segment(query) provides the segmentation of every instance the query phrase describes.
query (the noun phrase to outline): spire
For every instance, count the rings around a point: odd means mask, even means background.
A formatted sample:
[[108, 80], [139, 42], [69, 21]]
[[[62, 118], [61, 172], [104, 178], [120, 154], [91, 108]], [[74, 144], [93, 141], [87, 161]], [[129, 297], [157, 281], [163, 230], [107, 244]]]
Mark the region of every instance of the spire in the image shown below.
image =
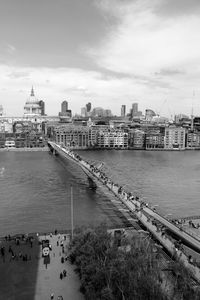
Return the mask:
[[34, 94], [34, 90], [32, 85], [31, 93], [30, 96], [34, 97], [35, 95]]

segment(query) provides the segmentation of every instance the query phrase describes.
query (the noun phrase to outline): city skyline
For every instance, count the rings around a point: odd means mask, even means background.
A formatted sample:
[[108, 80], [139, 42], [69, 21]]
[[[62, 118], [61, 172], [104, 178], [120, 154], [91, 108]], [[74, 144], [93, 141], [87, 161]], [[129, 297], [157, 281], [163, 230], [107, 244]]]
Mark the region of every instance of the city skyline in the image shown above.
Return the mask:
[[22, 115], [24, 106], [33, 85], [37, 98], [45, 102], [47, 115], [57, 115], [62, 101], [68, 101], [73, 114], [80, 113], [80, 109], [90, 101], [93, 107], [101, 107], [112, 110], [113, 114], [120, 115], [121, 105], [126, 105], [127, 113], [133, 102], [137, 102], [141, 111], [149, 108], [162, 115], [169, 116], [180, 113], [190, 115], [193, 107], [194, 115], [200, 115], [200, 106], [197, 102], [200, 98], [199, 81], [200, 42], [197, 29], [200, 24], [200, 3], [196, 0], [154, 0], [150, 3], [146, 0], [124, 1], [104, 0], [98, 1], [84, 0], [57, 1], [49, 0], [37, 1], [21, 0], [15, 1], [9, 0], [5, 2], [0, 0], [1, 7], [0, 14], [0, 30], [1, 34], [0, 51], [0, 103], [7, 115]]

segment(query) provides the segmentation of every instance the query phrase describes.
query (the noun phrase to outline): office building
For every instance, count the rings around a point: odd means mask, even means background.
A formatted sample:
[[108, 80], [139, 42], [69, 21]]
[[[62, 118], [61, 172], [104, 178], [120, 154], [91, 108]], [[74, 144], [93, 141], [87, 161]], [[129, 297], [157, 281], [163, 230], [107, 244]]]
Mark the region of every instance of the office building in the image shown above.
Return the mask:
[[126, 105], [122, 105], [121, 108], [121, 117], [125, 117], [126, 115]]
[[91, 106], [92, 107], [90, 102], [89, 101], [86, 105], [86, 111], [88, 114], [91, 110]]
[[133, 103], [132, 106], [132, 114], [133, 118], [135, 116], [137, 116], [138, 110], [138, 103]]
[[61, 104], [61, 113], [66, 113], [68, 109], [68, 102], [67, 101], [63, 101]]
[[3, 116], [3, 107], [4, 106], [0, 105], [0, 116]]
[[63, 122], [71, 122], [72, 112], [72, 111], [68, 109], [68, 103], [67, 101], [63, 101], [61, 104], [61, 112], [59, 112], [60, 121]]
[[145, 112], [145, 119], [148, 121], [152, 121], [153, 117], [157, 115], [156, 114], [153, 110], [149, 109], [146, 109]]
[[45, 102], [42, 100], [40, 100], [39, 103], [41, 110], [41, 115], [44, 116], [45, 114]]

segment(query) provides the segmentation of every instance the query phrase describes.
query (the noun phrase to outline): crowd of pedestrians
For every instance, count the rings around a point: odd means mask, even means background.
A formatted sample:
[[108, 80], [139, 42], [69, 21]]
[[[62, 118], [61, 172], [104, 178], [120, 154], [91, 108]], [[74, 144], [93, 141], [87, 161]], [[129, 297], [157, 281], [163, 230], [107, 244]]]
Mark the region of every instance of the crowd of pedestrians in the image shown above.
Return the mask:
[[[12, 237], [9, 235], [4, 237], [4, 242], [5, 242], [0, 248], [1, 256], [4, 263], [7, 261], [12, 262], [10, 261], [16, 260], [20, 260], [26, 262], [32, 259], [32, 257], [30, 249], [28, 250], [26, 249], [34, 247], [33, 246], [33, 237], [31, 236], [26, 235], [22, 234], [23, 235], [19, 235]], [[28, 248], [27, 248], [23, 246], [28, 246]]]

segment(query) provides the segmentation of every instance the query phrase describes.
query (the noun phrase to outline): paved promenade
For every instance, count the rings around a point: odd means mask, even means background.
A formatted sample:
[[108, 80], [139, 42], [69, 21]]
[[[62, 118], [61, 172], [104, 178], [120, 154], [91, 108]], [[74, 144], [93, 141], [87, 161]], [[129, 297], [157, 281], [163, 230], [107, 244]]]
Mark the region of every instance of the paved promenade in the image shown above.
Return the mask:
[[[69, 242], [69, 235], [61, 235], [47, 235], [46, 238], [47, 240], [48, 238], [52, 247], [52, 251], [50, 253], [50, 263], [45, 266], [43, 258], [39, 260], [38, 270], [37, 277], [34, 300], [50, 299], [51, 292], [56, 300], [59, 295], [63, 296], [63, 299], [83, 300], [84, 299], [83, 295], [79, 292], [80, 282], [77, 275], [75, 274], [73, 266], [67, 261], [61, 264], [61, 258], [67, 257], [67, 249]], [[63, 279], [60, 279], [60, 274], [64, 271], [62, 270], [66, 270], [67, 274]], [[62, 248], [59, 244], [63, 243], [64, 251], [66, 253], [62, 253]], [[40, 236], [40, 240], [45, 239], [46, 236]], [[64, 236], [67, 236], [65, 241]], [[40, 251], [40, 258], [42, 254]], [[56, 246], [58, 242], [59, 246]]]

